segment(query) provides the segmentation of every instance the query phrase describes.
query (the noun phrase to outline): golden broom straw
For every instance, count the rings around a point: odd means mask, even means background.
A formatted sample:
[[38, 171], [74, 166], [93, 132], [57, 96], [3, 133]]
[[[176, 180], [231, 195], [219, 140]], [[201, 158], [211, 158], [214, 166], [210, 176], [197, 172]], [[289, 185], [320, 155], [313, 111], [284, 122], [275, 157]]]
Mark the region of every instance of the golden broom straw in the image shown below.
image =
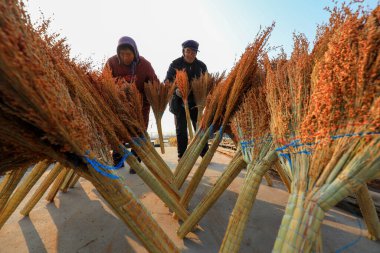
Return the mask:
[[[328, 47], [324, 55], [317, 61], [312, 76], [313, 84], [309, 108], [307, 114], [302, 123], [302, 139], [304, 143], [314, 143], [311, 157], [307, 159], [303, 154], [301, 158], [309, 160], [306, 167], [300, 168], [293, 168], [292, 194], [286, 209], [286, 217], [283, 221], [274, 248], [274, 252], [299, 251], [309, 251], [315, 248], [322, 221], [326, 212], [346, 196], [358, 190], [368, 180], [375, 177], [379, 169], [379, 138], [377, 134], [379, 126], [379, 114], [374, 112], [380, 109], [380, 99], [375, 91], [378, 82], [373, 74], [378, 72], [379, 64], [372, 52], [379, 49], [379, 42], [380, 32], [378, 19], [380, 8], [376, 8], [373, 12], [359, 17], [360, 11], [351, 12], [348, 7], [343, 7], [341, 11], [333, 15], [342, 17], [337, 24], [330, 24], [336, 27], [328, 42]], [[296, 147], [290, 147], [291, 152], [297, 151]]]
[[162, 129], [161, 120], [166, 108], [169, 101], [174, 91], [175, 87], [172, 83], [169, 82], [160, 84], [157, 80], [156, 81], [145, 83], [144, 88], [145, 94], [151, 106], [155, 116], [158, 132], [160, 142], [161, 152], [163, 154], [166, 152], [164, 146]]
[[191, 88], [189, 82], [186, 71], [184, 70], [176, 70], [176, 77], [174, 81], [175, 84], [181, 93], [185, 111], [186, 115], [187, 124], [189, 133], [190, 139], [193, 139], [194, 135], [193, 132], [193, 128], [191, 119], [190, 114], [188, 102], [188, 97], [190, 93]]

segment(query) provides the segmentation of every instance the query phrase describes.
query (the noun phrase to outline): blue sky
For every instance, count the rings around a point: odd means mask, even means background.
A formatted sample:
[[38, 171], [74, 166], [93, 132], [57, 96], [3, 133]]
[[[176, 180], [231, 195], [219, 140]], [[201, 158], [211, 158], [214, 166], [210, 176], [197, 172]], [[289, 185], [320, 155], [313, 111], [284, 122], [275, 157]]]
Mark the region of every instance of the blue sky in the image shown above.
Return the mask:
[[[29, 0], [26, 4], [27, 9], [31, 15], [32, 20], [36, 20], [41, 16], [40, 11], [47, 17], [53, 18], [51, 31], [57, 32], [66, 37], [72, 51], [72, 55], [81, 58], [91, 58], [96, 67], [101, 67], [105, 60], [115, 54], [117, 41], [119, 37], [127, 35], [133, 37], [136, 41], [141, 55], [151, 62], [160, 80], [164, 80], [169, 63], [181, 55], [181, 43], [188, 39], [197, 40], [200, 44], [198, 58], [206, 63], [210, 72], [218, 72], [230, 69], [243, 52], [248, 43], [252, 42], [260, 27], [269, 26], [275, 20], [276, 26], [269, 41], [270, 46], [282, 46], [288, 54], [292, 51], [292, 32], [301, 32], [305, 34], [311, 43], [314, 39], [317, 25], [328, 21], [329, 13], [322, 9], [326, 6], [333, 6], [332, 2], [325, 0], [266, 0], [262, 1], [246, 0], [195, 0], [191, 1], [177, 0], [138, 0], [110, 1], [84, 0], [79, 1], [71, 0], [62, 1], [50, 0]], [[173, 115], [166, 111], [163, 118], [163, 131], [167, 133], [175, 133]], [[150, 114], [149, 133], [156, 132], [153, 114]], [[378, 1], [371, 0], [363, 2], [372, 9], [378, 5]]]

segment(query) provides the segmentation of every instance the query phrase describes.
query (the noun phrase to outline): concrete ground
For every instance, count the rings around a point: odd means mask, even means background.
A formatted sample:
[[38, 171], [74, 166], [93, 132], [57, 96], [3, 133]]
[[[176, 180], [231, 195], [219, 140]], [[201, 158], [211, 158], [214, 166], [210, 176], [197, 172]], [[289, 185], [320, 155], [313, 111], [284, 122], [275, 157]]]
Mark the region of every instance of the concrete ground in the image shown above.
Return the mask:
[[[134, 253], [147, 252], [142, 245], [129, 230], [112, 212], [104, 202], [91, 184], [86, 180], [80, 179], [79, 183], [67, 193], [59, 193], [54, 203], [48, 203], [43, 199], [39, 202], [28, 217], [21, 216], [19, 212], [26, 202], [25, 200], [0, 231], [0, 253], [9, 253], [34, 252], [38, 253], [49, 252], [69, 253], [74, 252], [123, 252]], [[139, 197], [153, 216], [182, 251], [188, 253], [195, 253], [218, 252], [228, 223], [229, 216], [233, 208], [245, 175], [244, 170], [202, 220], [200, 224], [204, 231], [198, 231], [189, 235], [187, 239], [181, 240], [176, 237], [176, 231], [179, 226], [162, 202], [151, 192], [137, 175], [132, 175], [122, 172], [126, 179], [126, 183]], [[274, 187], [269, 187], [263, 182], [249, 220], [241, 247], [241, 252], [270, 252], [274, 243], [282, 218], [287, 200], [288, 194], [281, 183], [274, 179]], [[372, 241], [366, 238], [367, 234], [363, 220], [338, 209], [333, 209], [327, 213], [322, 229], [324, 252], [380, 252], [380, 243]], [[200, 186], [190, 205], [191, 211], [214, 183], [227, 165], [231, 158], [222, 154], [217, 153], [212, 161]], [[177, 163], [176, 154], [176, 148], [166, 148], [166, 153], [163, 157], [170, 167], [174, 169]], [[342, 251], [338, 250], [349, 245], [353, 245]], [[199, 158], [195, 167], [200, 163]], [[36, 185], [31, 192], [35, 191]]]

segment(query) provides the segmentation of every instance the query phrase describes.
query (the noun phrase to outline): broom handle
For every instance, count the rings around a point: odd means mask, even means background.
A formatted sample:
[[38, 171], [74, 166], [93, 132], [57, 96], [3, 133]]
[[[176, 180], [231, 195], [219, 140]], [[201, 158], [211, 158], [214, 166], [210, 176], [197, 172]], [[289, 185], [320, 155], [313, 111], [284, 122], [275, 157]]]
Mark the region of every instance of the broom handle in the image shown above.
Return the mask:
[[0, 215], [0, 229], [2, 228], [5, 223], [16, 209], [32, 188], [47, 169], [49, 166], [48, 160], [44, 160], [35, 165], [31, 172], [27, 177], [20, 185], [16, 190], [11, 199], [7, 202]]
[[278, 173], [282, 181], [286, 187], [289, 193], [291, 192], [291, 184], [289, 178], [281, 165], [279, 159], [274, 165], [274, 167]]
[[65, 193], [68, 191], [69, 185], [69, 184], [75, 175], [74, 171], [75, 170], [71, 169], [70, 170], [67, 174], [60, 188], [61, 191]]
[[7, 173], [0, 186], [0, 214], [1, 212], [8, 200], [26, 172], [28, 168], [24, 168], [22, 169], [17, 169]]
[[203, 114], [204, 106], [200, 106], [199, 108], [198, 106], [197, 119], [197, 125], [196, 123], [197, 127], [197, 131], [199, 128], [200, 124]]
[[273, 187], [273, 182], [269, 174], [267, 172], [264, 176], [264, 177], [267, 182], [268, 186]]
[[194, 136], [193, 131], [192, 123], [189, 110], [188, 102], [187, 101], [185, 102], [184, 100], [184, 104], [186, 116], [187, 124], [189, 132], [189, 135], [190, 139], [193, 139]]
[[81, 176], [85, 176], [95, 187], [100, 194], [111, 207], [116, 214], [130, 229], [143, 244], [148, 251], [152, 253], [159, 253], [163, 252], [168, 253], [179, 253], [179, 250], [167, 235], [165, 232], [153, 218], [140, 201], [126, 185], [121, 184], [119, 180], [112, 180], [97, 173], [90, 168], [89, 171], [78, 170]]
[[210, 190], [207, 194], [196, 207], [189, 217], [180, 227], [177, 233], [178, 236], [182, 239], [189, 233], [204, 216], [229, 186], [232, 182], [246, 166], [247, 165], [242, 156], [240, 151], [240, 155], [237, 157], [235, 156], [228, 165], [224, 172], [219, 178], [215, 184]]
[[69, 188], [74, 188], [75, 185], [78, 181], [80, 177], [78, 174], [75, 174], [75, 175], [71, 181], [69, 185]]
[[48, 187], [52, 184], [54, 180], [59, 174], [62, 168], [63, 167], [59, 164], [61, 163], [56, 163], [52, 170], [49, 173], [30, 199], [29, 200], [25, 206], [21, 211], [20, 213], [25, 216], [28, 216], [30, 212], [42, 197], [45, 192], [47, 191]]
[[160, 144], [161, 152], [163, 154], [165, 154], [164, 142], [163, 138], [162, 127], [161, 122], [161, 118], [156, 117], [156, 121], [158, 132]]
[[66, 176], [69, 171], [69, 169], [65, 168], [63, 169], [62, 169], [58, 176], [56, 178], [51, 188], [46, 197], [46, 200], [50, 202], [53, 202], [55, 197], [58, 192], [60, 188], [60, 187], [65, 179]]
[[[178, 173], [176, 177], [175, 184], [178, 190], [179, 189], [180, 189], [185, 181], [191, 170], [196, 162], [197, 159], [201, 153], [205, 145], [207, 144], [209, 137], [211, 129], [209, 127], [198, 142], [187, 158], [183, 163], [181, 163], [183, 158], [181, 158], [180, 162], [177, 167], [178, 169]], [[185, 155], [187, 152], [186, 150]]]
[[380, 225], [379, 218], [377, 215], [376, 209], [373, 201], [366, 184], [364, 184], [358, 191], [356, 194], [357, 200], [365, 222], [366, 223], [370, 239], [375, 240], [380, 240]]
[[187, 208], [189, 203], [197, 188], [202, 179], [203, 176], [215, 153], [219, 145], [221, 139], [220, 137], [220, 133], [218, 132], [210, 148], [206, 153], [203, 158], [200, 164], [192, 178], [189, 184], [181, 198], [181, 204], [186, 208]]
[[134, 156], [129, 156], [127, 159], [127, 163], [133, 168], [134, 168], [139, 177], [145, 182], [148, 186], [167, 206], [176, 213], [181, 220], [186, 220], [188, 217], [188, 213], [185, 208], [181, 205], [177, 194], [172, 192], [170, 188], [169, 189], [159, 181], [157, 179], [151, 172], [140, 164]]
[[278, 158], [276, 151], [269, 151], [263, 160], [256, 164], [250, 163], [247, 169], [247, 174], [242, 188], [232, 213], [230, 217], [229, 222], [219, 253], [237, 253], [239, 250], [245, 228], [252, 208], [255, 201], [258, 190], [263, 177], [273, 164]]

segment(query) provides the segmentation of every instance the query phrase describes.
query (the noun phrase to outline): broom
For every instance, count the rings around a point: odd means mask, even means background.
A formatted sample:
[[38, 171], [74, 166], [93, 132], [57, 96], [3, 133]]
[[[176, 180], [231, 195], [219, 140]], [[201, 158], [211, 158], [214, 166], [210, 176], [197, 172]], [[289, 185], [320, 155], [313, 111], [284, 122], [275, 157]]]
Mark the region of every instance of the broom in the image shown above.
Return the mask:
[[[231, 86], [231, 90], [228, 94], [227, 104], [219, 104], [215, 115], [223, 116], [222, 120], [215, 117], [211, 126], [216, 125], [218, 120], [222, 121], [220, 129], [217, 133], [212, 144], [202, 160], [195, 174], [191, 180], [187, 189], [181, 199], [181, 203], [188, 204], [190, 200], [201, 180], [222, 138], [224, 130], [229, 122], [231, 117], [236, 110], [241, 100], [241, 96], [245, 94], [250, 87], [254, 87], [260, 85], [260, 80], [262, 80], [263, 73], [259, 65], [259, 58], [263, 51], [266, 42], [275, 24], [268, 28], [258, 35], [254, 43], [248, 47], [239, 64], [239, 68], [237, 70], [236, 78]], [[225, 111], [222, 115], [222, 110]]]
[[[23, 22], [29, 22], [17, 15], [20, 13], [19, 5], [12, 3], [6, 4], [1, 2], [1, 10], [13, 10], [3, 13], [4, 20], [1, 31], [14, 31], [12, 24], [16, 24], [22, 28], [21, 32], [28, 44], [18, 43], [16, 50], [8, 50], [15, 43], [6, 43], [12, 34], [0, 33], [2, 43], [0, 47], [3, 51], [6, 44], [6, 53], [1, 52], [1, 74], [7, 80], [0, 90], [2, 96], [14, 98], [1, 105], [2, 112], [16, 116], [22, 121], [32, 126], [39, 125], [33, 129], [36, 135], [46, 134], [45, 142], [53, 143], [56, 151], [53, 156], [59, 156], [64, 163], [72, 165], [73, 159], [62, 159], [63, 154], [69, 151], [77, 154], [81, 157], [86, 155], [86, 150], [92, 147], [85, 143], [94, 143], [102, 134], [98, 135], [99, 129], [90, 127], [91, 123], [87, 120], [89, 115], [77, 109], [82, 108], [73, 106], [72, 100], [62, 79], [46, 56], [46, 46], [37, 44], [42, 41], [35, 35], [34, 31], [23, 26]], [[145, 227], [150, 228], [148, 224], [152, 223], [152, 234], [145, 230], [140, 230], [141, 224], [134, 227], [135, 219], [124, 219], [147, 247], [151, 252], [171, 252], [177, 250], [169, 242], [162, 230], [153, 222], [152, 218], [148, 215], [144, 221]], [[32, 62], [22, 74], [11, 75], [19, 63], [24, 62], [29, 57], [35, 57], [29, 62]], [[108, 188], [97, 186], [102, 195], [106, 195], [110, 188], [118, 185], [108, 181]], [[19, 47], [27, 48], [29, 53], [32, 46], [36, 47], [33, 55], [26, 56]], [[113, 208], [120, 215], [132, 214], [133, 210]], [[33, 73], [43, 66], [50, 71], [42, 70], [44, 74], [37, 79]], [[86, 177], [94, 183], [97, 173]], [[134, 204], [135, 199], [131, 195], [127, 200]], [[81, 175], [85, 175], [86, 170], [77, 170]], [[145, 214], [145, 210], [138, 210], [141, 216]], [[12, 57], [12, 61], [3, 59], [7, 56]], [[119, 206], [118, 203], [111, 203], [115, 207]], [[23, 78], [24, 72], [29, 78]], [[34, 89], [38, 87], [44, 87], [44, 89]], [[42, 151], [31, 149], [37, 153]], [[78, 127], [72, 127], [79, 122]], [[56, 111], [64, 110], [61, 114]], [[11, 55], [17, 53], [16, 58]], [[28, 96], [21, 96], [21, 94], [28, 94]], [[93, 132], [95, 138], [90, 137]], [[58, 126], [57, 122], [64, 123]], [[108, 153], [103, 151], [100, 155]], [[37, 90], [39, 95], [34, 95]], [[70, 120], [65, 119], [70, 115]], [[99, 180], [104, 180], [102, 175]], [[11, 103], [15, 106], [7, 106]], [[18, 77], [16, 81], [14, 75]], [[15, 95], [13, 91], [18, 91]]]
[[[238, 252], [247, 222], [257, 194], [262, 179], [267, 172], [278, 158], [273, 146], [271, 138], [269, 135], [269, 123], [270, 117], [268, 108], [265, 99], [265, 95], [263, 87], [257, 86], [252, 88], [247, 94], [239, 109], [235, 114], [233, 122], [237, 131], [237, 135], [240, 142], [243, 157], [247, 165], [247, 174], [234, 208], [229, 220], [229, 223], [219, 252]], [[265, 76], [261, 77], [265, 80]]]
[[176, 77], [174, 81], [175, 84], [181, 93], [185, 111], [186, 115], [186, 119], [189, 133], [190, 139], [193, 139], [194, 135], [193, 132], [193, 128], [191, 119], [190, 114], [188, 102], [188, 97], [190, 93], [191, 89], [186, 71], [184, 70], [176, 70]]
[[152, 81], [154, 82], [145, 83], [144, 88], [145, 94], [151, 106], [155, 116], [159, 136], [161, 151], [163, 155], [165, 152], [161, 122], [161, 119], [165, 111], [167, 105], [174, 91], [175, 86], [168, 82], [161, 84], [157, 81]]
[[321, 59], [317, 62], [312, 75], [313, 86], [308, 112], [302, 123], [301, 130], [303, 144], [289, 146], [289, 152], [300, 152], [299, 148], [305, 147], [307, 143], [312, 143], [311, 149], [312, 153], [306, 168], [293, 168], [292, 194], [286, 209], [286, 218], [283, 219], [273, 252], [300, 251], [309, 251], [316, 248], [316, 242], [325, 213], [343, 198], [361, 188], [363, 183], [378, 175], [380, 165], [378, 157], [380, 144], [378, 133], [379, 129], [379, 117], [380, 101], [376, 88], [379, 84], [377, 76], [379, 68], [378, 54], [372, 54], [379, 51], [380, 30], [378, 21], [380, 8], [378, 7], [369, 14], [358, 11], [352, 13], [349, 8], [344, 6], [341, 12], [333, 15], [341, 14], [342, 20], [337, 26], [329, 41], [327, 50]]
[[[233, 68], [221, 87], [224, 88], [219, 90], [219, 96], [215, 102], [210, 101], [212, 105], [215, 104], [215, 106], [210, 106], [211, 111], [207, 112], [207, 106], [206, 108], [204, 120], [202, 122], [201, 129], [206, 129], [201, 131], [199, 135], [201, 138], [195, 140], [194, 143], [193, 149], [188, 149], [185, 153], [186, 160], [178, 165], [175, 172], [176, 180], [176, 187], [181, 188], [197, 159], [208, 139], [209, 135], [219, 128], [219, 130], [214, 139], [215, 140], [205, 155], [199, 167], [200, 172], [209, 164], [221, 140], [223, 133], [225, 127], [228, 123], [232, 113], [236, 110], [239, 98], [244, 94], [251, 85], [250, 81], [257, 68], [257, 56], [261, 53], [270, 33], [274, 26], [274, 24], [256, 37], [255, 42], [249, 45], [239, 61]], [[188, 152], [189, 157], [186, 156]]]
[[[179, 192], [172, 186], [173, 175], [170, 169], [151, 144], [149, 137], [145, 130], [144, 124], [144, 120], [142, 116], [142, 99], [140, 94], [135, 85], [129, 85], [127, 86], [119, 83], [119, 90], [113, 81], [111, 73], [108, 71], [104, 71], [100, 77], [93, 78], [93, 85], [101, 95], [103, 99], [109, 103], [114, 105], [112, 109], [119, 117], [121, 120], [117, 126], [116, 132], [124, 142], [129, 142], [130, 146], [134, 149], [139, 157], [145, 164], [148, 168], [168, 191], [175, 195], [178, 200], [179, 197]], [[95, 80], [101, 78], [101, 80]]]

